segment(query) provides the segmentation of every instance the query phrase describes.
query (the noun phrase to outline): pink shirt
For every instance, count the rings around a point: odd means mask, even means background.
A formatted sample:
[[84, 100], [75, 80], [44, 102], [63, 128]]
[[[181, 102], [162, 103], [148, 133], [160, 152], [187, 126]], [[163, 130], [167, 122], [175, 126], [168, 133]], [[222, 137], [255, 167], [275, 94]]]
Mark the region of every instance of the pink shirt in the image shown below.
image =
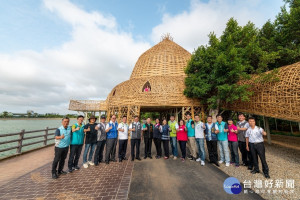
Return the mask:
[[187, 131], [185, 131], [185, 125], [181, 125], [183, 126], [179, 126], [179, 131], [177, 133], [177, 140], [180, 141], [187, 141], [188, 140]]
[[228, 141], [237, 142], [238, 140], [237, 133], [231, 132], [231, 129], [236, 130], [237, 130], [237, 128], [233, 123], [232, 125], [228, 125], [229, 132], [228, 130], [229, 134], [228, 135]]

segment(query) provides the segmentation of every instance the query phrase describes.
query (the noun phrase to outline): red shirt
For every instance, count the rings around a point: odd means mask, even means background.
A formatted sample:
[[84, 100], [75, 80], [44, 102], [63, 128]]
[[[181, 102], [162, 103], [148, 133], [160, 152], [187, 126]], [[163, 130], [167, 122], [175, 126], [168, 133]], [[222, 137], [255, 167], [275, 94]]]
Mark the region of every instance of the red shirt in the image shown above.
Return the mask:
[[237, 128], [233, 123], [232, 125], [228, 125], [228, 133], [229, 131], [228, 137], [228, 141], [237, 142], [238, 140], [238, 138], [237, 133], [231, 132], [231, 129], [236, 130], [237, 130]]
[[181, 125], [183, 126], [179, 126], [179, 131], [177, 133], [177, 140], [180, 141], [187, 141], [188, 140], [187, 131], [185, 131], [185, 125]]

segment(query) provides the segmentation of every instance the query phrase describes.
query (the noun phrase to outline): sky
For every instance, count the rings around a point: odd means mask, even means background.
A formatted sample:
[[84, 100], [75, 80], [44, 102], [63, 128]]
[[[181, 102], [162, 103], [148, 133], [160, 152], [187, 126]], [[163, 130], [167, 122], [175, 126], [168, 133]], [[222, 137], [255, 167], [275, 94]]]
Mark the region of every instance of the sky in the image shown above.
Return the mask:
[[114, 86], [129, 79], [132, 70], [139, 56], [161, 40], [162, 35], [170, 33], [175, 42], [192, 53], [198, 46], [207, 44], [209, 32], [214, 32], [219, 36], [224, 29], [229, 18], [234, 17], [241, 26], [250, 21], [260, 28], [267, 20], [274, 20], [284, 3], [280, 0], [153, 0], [149, 1], [133, 0], [18, 0], [11, 1], [0, 0], [0, 111], [23, 112], [30, 110], [40, 113], [58, 113], [62, 114], [71, 113], [68, 109], [69, 99], [85, 99], [104, 100]]

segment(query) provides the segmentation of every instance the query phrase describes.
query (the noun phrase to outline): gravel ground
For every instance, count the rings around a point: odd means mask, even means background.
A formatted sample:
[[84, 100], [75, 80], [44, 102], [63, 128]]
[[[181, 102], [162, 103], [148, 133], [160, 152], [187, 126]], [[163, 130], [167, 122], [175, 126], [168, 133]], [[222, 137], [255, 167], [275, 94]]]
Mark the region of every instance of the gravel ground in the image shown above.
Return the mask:
[[[272, 139], [274, 142], [271, 146], [265, 142], [266, 154], [266, 159], [269, 167], [270, 173], [270, 179], [265, 179], [262, 173], [253, 175], [247, 168], [248, 167], [241, 166], [237, 169], [233, 164], [229, 167], [225, 167], [225, 163], [220, 165], [220, 169], [229, 175], [238, 178], [241, 182], [242, 186], [245, 180], [251, 181], [251, 187], [253, 191], [259, 194], [266, 199], [273, 199], [277, 200], [286, 199], [300, 199], [300, 149], [299, 151], [300, 143], [300, 138], [293, 137], [287, 136], [282, 136], [272, 135]], [[288, 179], [294, 180], [294, 189], [286, 189], [286, 180], [290, 180]], [[272, 188], [269, 189], [265, 187], [265, 180], [273, 180]], [[262, 181], [262, 188], [254, 188], [254, 182], [256, 180]], [[283, 182], [283, 187], [275, 188], [276, 181], [280, 181], [281, 179]], [[259, 161], [260, 172], [262, 169], [260, 159]], [[268, 189], [270, 192], [269, 194]], [[207, 154], [207, 148], [206, 151]], [[241, 154], [240, 157], [241, 160]]]

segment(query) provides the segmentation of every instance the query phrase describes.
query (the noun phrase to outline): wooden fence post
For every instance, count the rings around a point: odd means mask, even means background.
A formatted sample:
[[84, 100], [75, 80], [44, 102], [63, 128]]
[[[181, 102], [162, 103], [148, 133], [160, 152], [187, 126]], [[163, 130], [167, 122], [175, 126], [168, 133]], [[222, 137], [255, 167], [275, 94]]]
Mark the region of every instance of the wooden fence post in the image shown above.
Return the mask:
[[24, 128], [20, 133], [19, 136], [18, 146], [16, 154], [21, 154], [22, 148], [22, 144], [25, 132]]
[[45, 131], [44, 140], [44, 146], [48, 145], [47, 144], [48, 136], [48, 129], [50, 128], [46, 127]]

